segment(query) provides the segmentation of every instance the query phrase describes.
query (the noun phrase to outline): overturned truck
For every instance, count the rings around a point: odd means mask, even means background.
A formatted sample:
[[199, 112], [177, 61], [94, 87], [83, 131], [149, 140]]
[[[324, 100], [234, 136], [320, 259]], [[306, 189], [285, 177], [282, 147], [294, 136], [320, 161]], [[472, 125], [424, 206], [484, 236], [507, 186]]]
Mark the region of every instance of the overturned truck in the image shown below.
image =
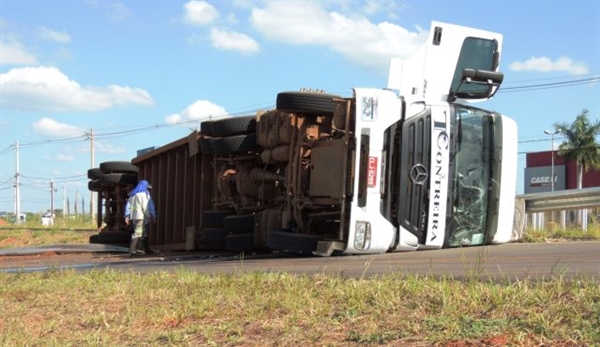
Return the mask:
[[247, 251], [278, 251], [303, 255], [359, 254], [504, 243], [521, 237], [515, 218], [517, 129], [514, 121], [498, 113], [475, 107], [471, 103], [492, 98], [502, 82], [503, 76], [498, 70], [502, 38], [499, 34], [433, 21], [427, 43], [413, 58], [391, 63], [388, 89], [354, 88], [351, 97], [312, 92], [282, 92], [277, 95], [275, 110], [258, 111], [255, 115], [229, 117], [201, 122], [199, 132], [132, 159], [132, 164], [139, 168], [138, 176], [151, 182], [155, 188], [152, 193], [157, 205], [158, 221], [151, 233], [151, 244], [171, 248]]

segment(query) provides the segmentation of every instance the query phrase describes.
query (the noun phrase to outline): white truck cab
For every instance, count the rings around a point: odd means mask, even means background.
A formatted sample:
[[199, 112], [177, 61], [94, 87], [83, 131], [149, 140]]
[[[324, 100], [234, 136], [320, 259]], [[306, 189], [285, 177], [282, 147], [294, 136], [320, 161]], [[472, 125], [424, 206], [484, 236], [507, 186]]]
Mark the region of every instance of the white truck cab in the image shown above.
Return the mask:
[[404, 60], [395, 59], [391, 61], [387, 90], [356, 88], [354, 94], [357, 146], [354, 170], [359, 173], [353, 189], [358, 193], [352, 203], [347, 244], [344, 253], [353, 254], [503, 243], [511, 241], [516, 187], [517, 153], [517, 127], [514, 121], [498, 113], [474, 107], [469, 104], [493, 98], [504, 77], [498, 70], [503, 35], [496, 33], [433, 21], [427, 43], [411, 58]]

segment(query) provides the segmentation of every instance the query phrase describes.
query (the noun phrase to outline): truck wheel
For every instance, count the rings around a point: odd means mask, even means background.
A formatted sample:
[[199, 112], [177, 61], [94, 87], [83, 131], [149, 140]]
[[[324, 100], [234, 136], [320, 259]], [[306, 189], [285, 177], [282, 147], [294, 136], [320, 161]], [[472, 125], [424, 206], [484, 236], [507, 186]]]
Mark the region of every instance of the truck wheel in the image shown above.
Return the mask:
[[234, 214], [234, 211], [226, 211], [208, 210], [202, 212], [202, 223], [201, 223], [204, 228], [219, 228], [223, 227], [223, 219], [227, 216]]
[[99, 179], [99, 183], [105, 187], [107, 186], [122, 185], [127, 185], [129, 184], [136, 185], [138, 181], [137, 175], [125, 173], [107, 173], [101, 175]]
[[233, 234], [254, 233], [254, 214], [248, 214], [246, 215], [232, 215], [226, 216], [223, 220], [223, 226], [225, 230], [228, 234]]
[[99, 179], [101, 173], [99, 168], [92, 168], [87, 171], [87, 175], [88, 179], [93, 179], [91, 180]]
[[101, 173], [105, 174], [110, 173], [124, 173], [133, 174], [137, 175], [139, 171], [138, 167], [126, 161], [110, 161], [108, 162], [104, 162], [100, 164], [99, 168]]
[[200, 131], [202, 135], [209, 136], [214, 136], [212, 130], [212, 123], [215, 121], [203, 121], [200, 125]]
[[95, 179], [88, 182], [88, 190], [95, 192], [99, 192], [103, 190], [104, 186], [100, 183], [99, 179]]
[[90, 236], [89, 241], [90, 243], [107, 244], [129, 244], [131, 240], [131, 234], [126, 232], [101, 232]]
[[226, 249], [226, 232], [221, 228], [203, 228], [200, 233], [199, 248], [206, 250], [210, 249], [215, 250], [221, 250]]
[[233, 136], [230, 137], [216, 138], [213, 141], [213, 147], [216, 154], [220, 155], [243, 152], [257, 151], [261, 148], [257, 144], [256, 139], [256, 135], [254, 132], [253, 134], [249, 134]]
[[316, 235], [299, 234], [281, 229], [271, 229], [268, 234], [267, 242], [267, 246], [273, 250], [282, 251], [280, 252], [302, 255], [311, 255], [317, 249], [317, 245], [320, 240], [322, 240], [322, 236]]
[[239, 116], [237, 117], [231, 117], [213, 121], [211, 125], [211, 129], [213, 136], [218, 137], [222, 137], [245, 134], [254, 133], [256, 132], [256, 116]]
[[226, 235], [226, 249], [230, 251], [248, 251], [254, 249], [254, 233], [243, 233], [245, 234], [231, 235]]
[[200, 141], [200, 148], [202, 153], [205, 154], [213, 154], [214, 152], [213, 143], [214, 139], [210, 138], [202, 138]]
[[333, 114], [338, 105], [333, 99], [335, 98], [339, 98], [339, 96], [331, 94], [310, 93], [298, 92], [282, 92], [277, 95], [276, 108], [281, 111], [288, 112], [306, 113], [315, 114]]

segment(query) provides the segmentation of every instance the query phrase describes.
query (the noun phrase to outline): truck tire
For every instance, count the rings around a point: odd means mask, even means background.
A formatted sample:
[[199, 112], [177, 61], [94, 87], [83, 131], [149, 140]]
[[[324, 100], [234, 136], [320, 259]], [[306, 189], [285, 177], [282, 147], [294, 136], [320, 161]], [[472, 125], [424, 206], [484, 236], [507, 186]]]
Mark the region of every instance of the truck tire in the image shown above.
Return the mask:
[[322, 236], [317, 235], [299, 234], [281, 229], [271, 229], [268, 234], [267, 245], [270, 249], [287, 253], [299, 255], [312, 255], [317, 248], [318, 241], [322, 240]]
[[99, 168], [101, 173], [105, 174], [110, 173], [124, 173], [133, 174], [137, 175], [139, 171], [138, 167], [126, 161], [107, 161], [109, 162], [104, 162], [100, 164]]
[[124, 186], [129, 184], [136, 185], [138, 181], [137, 175], [125, 173], [105, 173], [100, 176], [99, 182], [102, 186], [107, 187], [118, 185], [122, 185]]
[[298, 113], [321, 114], [333, 114], [338, 105], [333, 99], [335, 98], [339, 98], [339, 96], [331, 94], [310, 93], [298, 92], [282, 92], [277, 95], [276, 108], [281, 111], [287, 112]]
[[201, 249], [208, 250], [222, 250], [226, 249], [226, 237], [227, 235], [223, 228], [202, 228], [200, 235], [199, 245]]
[[213, 143], [214, 139], [210, 138], [202, 138], [200, 141], [200, 148], [202, 153], [205, 154], [213, 154], [214, 152]]
[[202, 135], [209, 136], [214, 136], [212, 130], [212, 125], [213, 121], [210, 121], [209, 120], [201, 122], [200, 127], [200, 132]]
[[87, 175], [88, 179], [93, 179], [91, 180], [99, 179], [101, 173], [99, 168], [92, 168], [87, 171]]
[[226, 216], [223, 220], [223, 226], [225, 230], [228, 234], [233, 234], [254, 233], [254, 214], [247, 214], [245, 215], [232, 215]]
[[129, 245], [131, 238], [131, 234], [126, 232], [101, 232], [94, 235], [89, 236], [89, 242], [99, 244], [124, 244]]
[[220, 155], [230, 154], [235, 153], [257, 151], [261, 148], [257, 145], [256, 138], [256, 134], [254, 133], [250, 134], [238, 135], [229, 137], [217, 138], [213, 139], [213, 146], [215, 154]]
[[88, 182], [88, 190], [95, 192], [99, 192], [103, 190], [105, 187], [100, 183], [99, 179], [95, 179]]
[[249, 251], [254, 249], [254, 233], [243, 233], [245, 234], [229, 235], [226, 236], [226, 249], [230, 251]]
[[231, 117], [213, 121], [211, 125], [211, 129], [213, 136], [218, 137], [222, 137], [254, 133], [256, 132], [256, 116], [239, 116], [237, 117]]
[[207, 210], [202, 212], [202, 228], [223, 228], [223, 221], [225, 217], [235, 213], [232, 211]]

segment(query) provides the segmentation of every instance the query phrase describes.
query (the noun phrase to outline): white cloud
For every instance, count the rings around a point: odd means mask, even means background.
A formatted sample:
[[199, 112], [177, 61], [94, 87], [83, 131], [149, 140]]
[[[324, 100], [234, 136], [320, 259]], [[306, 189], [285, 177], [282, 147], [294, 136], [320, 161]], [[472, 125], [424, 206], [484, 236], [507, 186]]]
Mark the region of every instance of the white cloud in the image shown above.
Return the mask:
[[108, 3], [108, 18], [116, 22], [123, 22], [134, 16], [132, 11], [126, 6], [122, 3], [118, 2]]
[[37, 121], [32, 124], [33, 129], [37, 134], [45, 136], [58, 137], [74, 137], [81, 136], [85, 134], [85, 130], [76, 126], [71, 125], [64, 123], [62, 123], [48, 117], [43, 117]]
[[212, 118], [220, 118], [227, 115], [225, 108], [211, 102], [207, 100], [198, 100], [184, 110], [178, 114], [173, 114], [166, 117], [165, 120], [168, 124], [174, 124], [186, 121], [201, 120]]
[[427, 38], [428, 33], [422, 30], [410, 31], [398, 25], [387, 22], [373, 23], [361, 15], [349, 17], [333, 11], [328, 12], [317, 2], [275, 2], [268, 2], [264, 8], [256, 8], [252, 10], [250, 20], [253, 27], [269, 39], [293, 45], [319, 45], [327, 47], [352, 61], [361, 65], [381, 71], [386, 71], [391, 57], [406, 58], [416, 51]]
[[0, 66], [9, 65], [24, 65], [33, 64], [37, 63], [35, 56], [29, 52], [27, 50], [21, 43], [15, 40], [9, 40], [5, 41], [0, 41]]
[[0, 102], [2, 106], [28, 110], [49, 111], [96, 111], [127, 104], [152, 105], [154, 101], [146, 90], [124, 86], [112, 85], [105, 87], [84, 87], [68, 77], [55, 67], [26, 67], [12, 69], [0, 75], [0, 88], [2, 96]]
[[565, 72], [572, 75], [584, 75], [590, 73], [584, 62], [575, 62], [571, 59], [563, 56], [553, 61], [547, 57], [532, 57], [525, 61], [520, 62], [518, 61], [509, 65], [509, 68], [513, 71], [525, 71], [548, 72]]
[[219, 14], [215, 7], [208, 3], [204, 1], [199, 1], [193, 0], [188, 2], [184, 6], [184, 13], [183, 18], [184, 22], [192, 25], [203, 26], [207, 25], [213, 22], [219, 15]]
[[38, 30], [38, 36], [46, 40], [52, 41], [60, 43], [67, 43], [71, 42], [71, 38], [69, 34], [67, 33], [57, 31], [44, 27], [39, 27]]
[[253, 39], [246, 34], [223, 30], [216, 29], [212, 29], [210, 34], [212, 45], [217, 49], [229, 51], [236, 51], [248, 54], [258, 53], [260, 50], [259, 44]]

